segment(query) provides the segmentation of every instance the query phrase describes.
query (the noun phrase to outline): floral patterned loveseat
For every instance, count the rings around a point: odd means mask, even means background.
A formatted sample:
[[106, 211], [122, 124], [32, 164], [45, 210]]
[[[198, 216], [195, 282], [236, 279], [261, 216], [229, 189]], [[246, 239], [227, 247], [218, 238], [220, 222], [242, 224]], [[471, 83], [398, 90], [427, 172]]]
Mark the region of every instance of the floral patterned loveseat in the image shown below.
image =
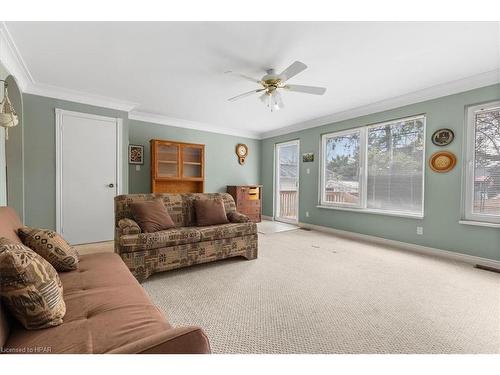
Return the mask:
[[[196, 264], [210, 262], [231, 257], [241, 256], [247, 259], [253, 259], [257, 258], [258, 245], [256, 224], [252, 222], [244, 215], [236, 212], [235, 203], [231, 195], [224, 193], [187, 193], [185, 194], [136, 194], [120, 195], [115, 197], [115, 252], [119, 254], [134, 276], [141, 282], [154, 273], [190, 266]], [[133, 202], [153, 200], [158, 198], [162, 199], [176, 227], [171, 229], [152, 233], [142, 233], [139, 227], [133, 220], [129, 206]], [[193, 202], [198, 199], [223, 199], [226, 213], [230, 222], [226, 224], [201, 227], [196, 226], [195, 210]]]

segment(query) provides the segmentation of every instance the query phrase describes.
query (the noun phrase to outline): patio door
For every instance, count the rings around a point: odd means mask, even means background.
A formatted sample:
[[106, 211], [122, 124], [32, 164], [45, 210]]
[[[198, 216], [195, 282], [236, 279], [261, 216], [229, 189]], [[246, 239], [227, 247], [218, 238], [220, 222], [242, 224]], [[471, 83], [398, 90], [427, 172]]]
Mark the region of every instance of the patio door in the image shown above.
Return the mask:
[[275, 220], [290, 223], [298, 223], [299, 183], [299, 151], [300, 145], [298, 139], [293, 141], [276, 144], [275, 151], [275, 215]]

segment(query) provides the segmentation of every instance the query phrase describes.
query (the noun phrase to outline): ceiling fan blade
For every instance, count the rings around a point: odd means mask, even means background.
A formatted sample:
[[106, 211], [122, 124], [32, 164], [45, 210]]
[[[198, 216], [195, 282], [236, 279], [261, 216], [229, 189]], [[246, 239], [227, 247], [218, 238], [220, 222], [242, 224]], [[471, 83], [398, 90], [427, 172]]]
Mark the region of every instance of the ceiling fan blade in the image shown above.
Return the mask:
[[229, 74], [243, 78], [252, 82], [261, 84], [261, 80], [257, 79], [254, 78], [246, 75], [245, 74], [237, 73], [231, 71], [227, 71], [224, 73]]
[[264, 88], [261, 89], [253, 90], [236, 96], [228, 99], [228, 101], [234, 101], [243, 98], [247, 96], [249, 96], [255, 93], [258, 93], [265, 90]]
[[299, 61], [295, 61], [279, 75], [283, 81], [286, 81], [291, 78], [303, 71], [307, 68], [307, 65]]
[[311, 94], [318, 95], [322, 95], [326, 92], [326, 88], [322, 87], [309, 86], [301, 85], [286, 85], [282, 87], [289, 91], [306, 93]]

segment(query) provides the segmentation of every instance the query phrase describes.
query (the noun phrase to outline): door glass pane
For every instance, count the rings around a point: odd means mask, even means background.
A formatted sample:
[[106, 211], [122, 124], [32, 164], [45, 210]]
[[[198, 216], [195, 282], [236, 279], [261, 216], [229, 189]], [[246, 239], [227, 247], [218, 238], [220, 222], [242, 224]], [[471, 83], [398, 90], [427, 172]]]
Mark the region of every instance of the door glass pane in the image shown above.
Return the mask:
[[278, 145], [278, 173], [279, 178], [278, 183], [278, 201], [277, 214], [279, 218], [293, 221], [297, 220], [298, 196], [298, 144], [292, 144], [288, 145]]
[[159, 145], [157, 148], [157, 154], [156, 156], [158, 165], [157, 172], [159, 177], [178, 177], [179, 173], [178, 168], [178, 145], [167, 145]]
[[474, 156], [475, 160], [474, 167], [474, 180], [473, 213], [487, 215], [500, 216], [500, 107], [492, 110], [484, 111], [477, 113], [475, 117], [475, 147]]
[[182, 146], [183, 170], [183, 177], [187, 177], [200, 178], [202, 177], [202, 150], [200, 147], [190, 146]]
[[354, 205], [358, 206], [360, 203], [360, 177], [359, 173], [360, 159], [360, 131], [354, 131], [354, 132], [326, 138], [325, 150], [324, 171], [325, 182], [323, 186], [323, 202], [332, 203], [346, 205]]
[[413, 119], [375, 127], [368, 129], [368, 157], [367, 204], [368, 208], [416, 213], [422, 213], [422, 202], [423, 191], [422, 187], [423, 179], [424, 126], [423, 119]]

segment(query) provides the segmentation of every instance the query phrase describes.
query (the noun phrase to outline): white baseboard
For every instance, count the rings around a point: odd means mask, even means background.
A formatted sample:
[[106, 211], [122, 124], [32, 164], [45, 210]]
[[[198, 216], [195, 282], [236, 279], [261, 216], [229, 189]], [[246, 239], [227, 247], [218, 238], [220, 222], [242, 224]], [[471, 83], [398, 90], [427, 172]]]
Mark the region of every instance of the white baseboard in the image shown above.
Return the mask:
[[274, 221], [274, 218], [272, 216], [262, 215], [261, 214], [261, 218], [264, 220], [267, 220]]
[[500, 268], [500, 261], [454, 252], [435, 248], [393, 240], [383, 238], [359, 233], [341, 230], [323, 226], [299, 222], [299, 226], [303, 228], [315, 230], [333, 234], [351, 239], [391, 246], [405, 250], [419, 253], [463, 262], [475, 265], [477, 264], [496, 268]]

